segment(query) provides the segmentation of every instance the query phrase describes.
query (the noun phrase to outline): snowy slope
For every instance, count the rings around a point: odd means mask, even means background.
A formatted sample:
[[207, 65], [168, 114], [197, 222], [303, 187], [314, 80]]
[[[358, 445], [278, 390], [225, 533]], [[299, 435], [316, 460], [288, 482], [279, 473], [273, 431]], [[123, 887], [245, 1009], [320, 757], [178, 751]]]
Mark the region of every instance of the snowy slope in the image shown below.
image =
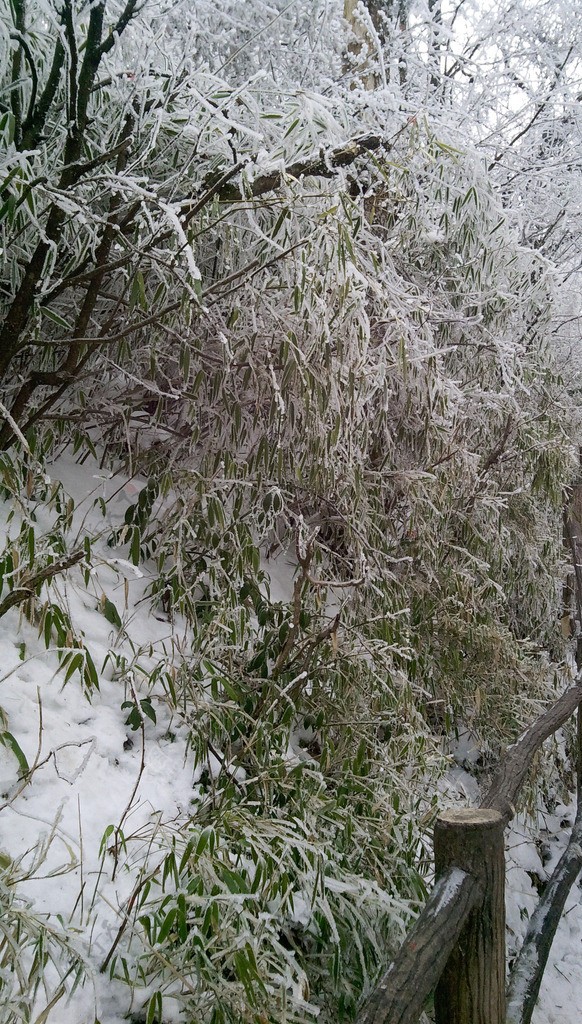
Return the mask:
[[[142, 734], [125, 725], [128, 711], [120, 706], [132, 697], [132, 685], [139, 698], [148, 694], [145, 671], [172, 657], [172, 631], [168, 622], [151, 615], [143, 598], [147, 581], [105, 544], [105, 534], [123, 521], [123, 513], [140, 485], [133, 480], [107, 502], [107, 526], [102, 543], [93, 546], [93, 560], [99, 567], [87, 589], [77, 568], [50, 585], [65, 598], [74, 628], [87, 636], [99, 675], [99, 689], [88, 702], [75, 675], [65, 686], [55, 652], [46, 650], [38, 632], [15, 608], [0, 619], [1, 705], [8, 719], [7, 729], [16, 737], [33, 772], [24, 788], [18, 778], [19, 764], [8, 747], [0, 748], [0, 782], [3, 807], [2, 852], [21, 860], [23, 873], [34, 860], [39, 841], [50, 842], [45, 859], [18, 890], [32, 900], [37, 911], [58, 916], [88, 964], [88, 981], [66, 1005], [61, 999], [50, 1018], [65, 1024], [84, 1024], [98, 1017], [102, 1024], [115, 1024], [125, 1018], [128, 989], [116, 986], [98, 972], [124, 919], [123, 906], [131, 893], [129, 876], [115, 868], [115, 853], [106, 839], [101, 856], [102, 840], [109, 826], [121, 826], [125, 837], [151, 834], [158, 822], [173, 822], [188, 815], [193, 794], [193, 771], [180, 723], [172, 720], [160, 694], [151, 698], [157, 723], [145, 719], [142, 771]], [[103, 518], [94, 506], [95, 497], [114, 494], [121, 482], [103, 480], [96, 465], [78, 466], [62, 460], [54, 473], [76, 497], [79, 529], [103, 530]], [[134, 668], [118, 679], [108, 652], [123, 653]], [[103, 612], [104, 596], [118, 607], [122, 629], [108, 621]]]
[[[50, 585], [67, 607], [75, 630], [89, 638], [100, 686], [88, 701], [76, 675], [65, 684], [56, 651], [47, 649], [37, 629], [15, 608], [0, 619], [1, 707], [6, 717], [5, 732], [15, 737], [32, 771], [22, 780], [19, 762], [10, 744], [0, 747], [1, 854], [12, 859], [20, 879], [17, 890], [67, 934], [86, 965], [86, 979], [69, 997], [59, 997], [46, 1018], [41, 1013], [59, 991], [56, 973], [47, 967], [48, 994], [37, 998], [38, 1019], [67, 1024], [119, 1024], [148, 999], [147, 988], [132, 1008], [128, 1006], [129, 989], [99, 970], [108, 960], [119, 932], [132, 928], [124, 913], [135, 897], [135, 874], [124, 869], [124, 856], [143, 858], [146, 846], [150, 854], [148, 870], [155, 869], [155, 835], [159, 828], [175, 828], [192, 813], [196, 778], [192, 757], [187, 748], [185, 725], [170, 714], [161, 685], [150, 692], [154, 721], [145, 714], [142, 729], [131, 730], [123, 704], [149, 696], [148, 672], [161, 663], [168, 666], [185, 639], [178, 623], [170, 624], [162, 613], [152, 614], [145, 596], [148, 570], [138, 571], [106, 542], [145, 481], [106, 478], [95, 463], [62, 458], [51, 473], [76, 500], [74, 531], [102, 534], [91, 550], [95, 573], [86, 587], [78, 565]], [[582, 905], [579, 887], [573, 889], [550, 960], [534, 1024], [573, 1024], [582, 1018]], [[544, 867], [524, 824], [517, 823], [508, 837], [508, 943], [510, 951], [518, 945], [536, 900], [531, 876], [545, 877], [549, 863]], [[561, 824], [570, 812], [563, 808], [546, 822], [552, 864], [566, 838]], [[470, 798], [471, 778], [458, 772], [450, 778], [451, 789]], [[171, 1000], [164, 1000], [164, 1020], [179, 1019]], [[114, 829], [121, 829], [128, 849], [116, 849]], [[105, 615], [106, 601], [114, 605], [122, 625]], [[276, 586], [284, 589], [288, 581], [283, 573]], [[110, 654], [126, 657], [125, 668]], [[4, 527], [14, 534], [18, 519]]]

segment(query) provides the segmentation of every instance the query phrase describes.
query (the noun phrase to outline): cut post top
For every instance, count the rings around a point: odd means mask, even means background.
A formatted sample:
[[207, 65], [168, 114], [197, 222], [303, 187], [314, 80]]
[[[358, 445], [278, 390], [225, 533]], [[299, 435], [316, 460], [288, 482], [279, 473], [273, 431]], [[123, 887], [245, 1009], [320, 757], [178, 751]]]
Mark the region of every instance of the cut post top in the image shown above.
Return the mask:
[[457, 827], [481, 829], [488, 826], [494, 827], [504, 823], [503, 815], [499, 811], [489, 808], [468, 807], [466, 808], [452, 808], [446, 809], [438, 815], [437, 822], [450, 827]]

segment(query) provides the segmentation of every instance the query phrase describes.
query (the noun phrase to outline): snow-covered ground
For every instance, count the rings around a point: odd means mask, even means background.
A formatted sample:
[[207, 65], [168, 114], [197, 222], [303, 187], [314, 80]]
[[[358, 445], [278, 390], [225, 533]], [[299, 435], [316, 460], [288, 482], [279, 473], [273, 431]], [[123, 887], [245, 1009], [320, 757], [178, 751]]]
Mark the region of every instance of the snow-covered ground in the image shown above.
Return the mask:
[[[80, 466], [62, 459], [50, 476], [61, 481], [76, 500], [76, 524], [103, 533], [103, 539], [92, 547], [92, 561], [98, 568], [87, 588], [77, 567], [50, 584], [64, 599], [76, 632], [87, 636], [99, 676], [99, 688], [88, 701], [75, 674], [65, 685], [55, 650], [46, 648], [36, 629], [15, 608], [0, 619], [0, 705], [7, 719], [6, 730], [16, 738], [33, 773], [25, 787], [19, 779], [19, 763], [9, 746], [0, 746], [0, 802], [2, 806], [1, 852], [19, 863], [23, 879], [17, 891], [31, 899], [36, 910], [57, 916], [89, 964], [89, 978], [67, 1003], [61, 998], [50, 1017], [62, 1024], [116, 1023], [126, 1019], [118, 1009], [127, 1005], [127, 988], [123, 985], [123, 999], [107, 975], [99, 972], [124, 918], [123, 909], [136, 879], [116, 867], [116, 852], [107, 831], [120, 827], [130, 847], [141, 850], [139, 835], [150, 836], [157, 825], [187, 816], [193, 796], [194, 775], [183, 726], [171, 717], [161, 697], [153, 700], [156, 723], [146, 717], [143, 735], [126, 724], [129, 710], [121, 705], [147, 696], [145, 671], [172, 657], [172, 630], [164, 617], [150, 614], [144, 595], [148, 579], [106, 545], [107, 536], [122, 523], [125, 511], [144, 482], [105, 479], [95, 464]], [[130, 667], [122, 673], [108, 654], [113, 650], [124, 654]], [[104, 615], [106, 599], [116, 606], [122, 627]], [[94, 502], [103, 496], [108, 503], [105, 520]], [[47, 851], [40, 864], [36, 864], [39, 844]]]
[[[163, 614], [152, 615], [144, 596], [148, 580], [106, 545], [106, 536], [123, 522], [124, 513], [144, 482], [106, 479], [95, 463], [79, 466], [62, 458], [52, 473], [75, 498], [77, 528], [102, 529], [104, 538], [93, 546], [94, 575], [86, 588], [78, 566], [52, 584], [67, 605], [74, 628], [91, 638], [91, 648], [99, 674], [99, 688], [88, 702], [76, 676], [65, 683], [55, 650], [46, 650], [43, 639], [16, 607], [0, 619], [0, 705], [7, 720], [3, 731], [16, 739], [31, 769], [25, 785], [19, 776], [19, 762], [8, 739], [0, 749], [1, 857], [11, 858], [21, 879], [18, 888], [38, 911], [54, 915], [88, 964], [88, 980], [67, 999], [59, 998], [49, 1017], [62, 1024], [119, 1024], [126, 1019], [128, 990], [100, 971], [125, 920], [124, 910], [136, 878], [124, 869], [112, 839], [112, 827], [120, 829], [138, 858], [157, 827], [186, 819], [192, 804], [196, 778], [183, 724], [172, 718], [162, 692], [152, 699], [156, 722], [146, 717], [143, 730], [131, 730], [123, 704], [147, 696], [147, 673], [159, 660], [172, 661], [172, 631]], [[573, 1024], [582, 1018], [582, 894], [577, 884], [573, 889], [549, 960], [534, 1024]], [[548, 861], [544, 864], [522, 820], [508, 834], [508, 942], [510, 953], [523, 935], [537, 896], [531, 878], [544, 879], [568, 837], [563, 826], [573, 810], [563, 807], [546, 820]], [[450, 789], [474, 799], [472, 778], [460, 770], [449, 779]], [[120, 673], [110, 652], [124, 653], [128, 663]], [[122, 625], [104, 614], [108, 601], [114, 605]], [[96, 499], [106, 499], [105, 519]]]
[[[537, 893], [532, 879], [543, 881], [550, 876], [568, 840], [568, 823], [573, 820], [575, 809], [571, 807], [557, 807], [555, 814], [543, 814], [540, 824], [543, 828], [543, 857], [531, 840], [531, 833], [523, 820], [516, 819], [508, 835], [506, 862], [508, 949], [509, 956], [514, 951], [525, 933], [527, 922], [537, 903]], [[582, 891], [578, 883], [572, 887], [550, 954], [532, 1024], [572, 1024], [582, 1019]]]

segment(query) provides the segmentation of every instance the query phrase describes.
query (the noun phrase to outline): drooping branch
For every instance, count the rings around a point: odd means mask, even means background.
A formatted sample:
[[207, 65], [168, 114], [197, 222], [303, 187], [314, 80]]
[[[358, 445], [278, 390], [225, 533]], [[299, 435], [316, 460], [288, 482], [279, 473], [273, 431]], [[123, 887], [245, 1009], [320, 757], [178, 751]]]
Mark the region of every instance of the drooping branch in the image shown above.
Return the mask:
[[554, 704], [529, 727], [515, 744], [508, 748], [502, 761], [480, 806], [498, 810], [504, 817], [508, 823], [515, 814], [515, 804], [521, 787], [527, 775], [534, 757], [543, 742], [562, 726], [574, 712], [582, 700], [582, 679], [568, 689], [558, 701]]
[[[319, 154], [294, 163], [283, 169], [256, 178], [246, 190], [235, 184], [231, 184], [233, 178], [246, 166], [242, 160], [225, 172], [205, 178], [202, 194], [191, 200], [184, 200], [181, 205], [182, 224], [185, 228], [199, 211], [206, 206], [215, 198], [224, 203], [244, 201], [261, 196], [280, 187], [287, 178], [292, 179], [308, 176], [331, 178], [341, 167], [348, 166], [364, 153], [382, 149], [389, 151], [395, 138], [406, 129], [408, 123], [388, 141], [373, 133], [353, 140], [323, 154]], [[77, 287], [89, 281], [100, 272], [96, 267], [66, 276], [44, 299], [46, 305], [69, 288]], [[126, 265], [131, 257], [129, 254], [110, 262], [104, 269], [108, 275]], [[141, 251], [145, 252], [154, 245], [160, 245], [171, 236], [171, 231], [167, 230], [156, 235]]]
[[55, 562], [32, 574], [25, 573], [20, 582], [19, 587], [10, 592], [0, 604], [0, 618], [4, 616], [11, 608], [22, 604], [31, 597], [42, 583], [47, 582], [82, 560], [85, 555], [84, 549], [78, 549], [71, 554]]
[[[381, 149], [389, 151], [393, 140], [386, 140], [375, 132], [354, 139], [338, 147], [328, 150], [322, 149], [316, 154], [265, 174], [259, 175], [245, 186], [228, 183], [221, 184], [220, 179], [216, 178], [216, 194], [221, 202], [235, 202], [261, 196], [280, 187], [287, 180], [298, 180], [305, 177], [316, 177], [331, 178], [343, 167], [351, 165], [363, 154]], [[207, 185], [208, 190], [212, 189], [212, 181], [208, 180]], [[189, 211], [189, 204], [184, 204], [184, 212]]]
[[[329, 178], [367, 152], [390, 148], [395, 137], [405, 130], [406, 124], [389, 141], [374, 133], [359, 137], [340, 146], [294, 162], [286, 167], [257, 177], [248, 187], [232, 184], [232, 177], [242, 169], [241, 163], [206, 182], [202, 196], [182, 206], [182, 218], [185, 226], [200, 209], [216, 196], [223, 202], [236, 202], [248, 197], [254, 198], [276, 189], [285, 181], [309, 176]], [[74, 109], [70, 109], [70, 124], [60, 185], [64, 189], [71, 186], [92, 164], [80, 162], [80, 150], [87, 118], [87, 104], [101, 57], [110, 47], [101, 43], [104, 3], [99, 3], [92, 9], [83, 62], [78, 73], [75, 59], [71, 60], [70, 74], [76, 79], [70, 90]], [[20, 347], [20, 336], [26, 324], [31, 302], [41, 275], [49, 245], [59, 242], [64, 219], [62, 211], [54, 206], [49, 215], [44, 239], [40, 241], [26, 271], [0, 334], [2, 353], [0, 357], [0, 377], [7, 372], [13, 357]], [[95, 267], [87, 273], [60, 284], [59, 289], [85, 281], [87, 290], [79, 320], [73, 332], [73, 349], [78, 350], [78, 339], [85, 337], [88, 316], [94, 307], [103, 281], [114, 268], [125, 263], [129, 256], [109, 264], [109, 258], [114, 226], [111, 219], [95, 258]], [[15, 402], [14, 413], [20, 415], [24, 410], [39, 382], [30, 377], [22, 385]], [[58, 394], [62, 393], [63, 382], [75, 374], [72, 348], [59, 376]], [[135, 1], [130, 0], [122, 16], [124, 28], [138, 8]], [[73, 24], [69, 17], [67, 36], [72, 56], [77, 55]], [[6, 425], [1, 434], [0, 443], [5, 446], [11, 439]], [[157, 244], [171, 233], [166, 231], [156, 237]], [[120, 146], [117, 151], [120, 159], [125, 157]], [[44, 302], [51, 302], [50, 294]]]

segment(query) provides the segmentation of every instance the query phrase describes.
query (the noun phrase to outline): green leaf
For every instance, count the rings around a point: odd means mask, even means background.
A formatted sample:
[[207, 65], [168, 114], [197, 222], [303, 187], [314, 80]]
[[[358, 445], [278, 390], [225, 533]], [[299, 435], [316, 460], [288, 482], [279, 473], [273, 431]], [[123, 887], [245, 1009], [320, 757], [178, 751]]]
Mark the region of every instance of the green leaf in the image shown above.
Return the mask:
[[196, 859], [200, 857], [208, 845], [211, 835], [211, 829], [205, 829], [200, 835], [198, 842], [196, 846], [195, 855]]
[[187, 844], [182, 855], [179, 866], [179, 873], [183, 872], [192, 854], [194, 847], [194, 840], [190, 839]]
[[87, 688], [99, 690], [99, 680], [95, 664], [90, 653], [85, 648], [84, 653], [84, 682]]
[[12, 225], [14, 217], [14, 213], [16, 208], [16, 197], [11, 194], [0, 209], [0, 222], [7, 217], [10, 225]]
[[131, 287], [130, 299], [132, 307], [138, 305], [144, 310], [147, 310], [147, 304], [144, 279], [143, 274], [139, 269], [133, 279]]
[[[5, 112], [0, 119], [0, 132], [5, 133], [6, 135], [6, 142], [9, 146], [14, 142], [16, 126], [16, 119], [13, 113], [9, 112]], [[10, 175], [12, 176], [21, 168], [14, 168]]]
[[0, 871], [6, 871], [12, 866], [13, 862], [12, 858], [6, 853], [2, 851], [0, 854]]
[[115, 605], [109, 598], [105, 598], [102, 603], [102, 610], [107, 621], [118, 628], [122, 628], [122, 621]]
[[221, 865], [220, 872], [223, 880], [232, 894], [238, 894], [248, 891], [241, 876], [224, 865]]
[[240, 691], [237, 691], [236, 689], [230, 682], [226, 677], [220, 679], [221, 685], [227, 695], [232, 701], [236, 703], [240, 703], [241, 697]]
[[122, 708], [129, 706], [131, 709], [130, 713], [125, 721], [125, 725], [130, 726], [133, 731], [139, 730], [143, 724], [143, 720], [138, 707], [130, 702], [125, 702]]
[[145, 698], [140, 701], [140, 705], [143, 712], [155, 725], [157, 723], [156, 714], [155, 710], [152, 706], [150, 698]]
[[84, 666], [84, 662], [85, 660], [83, 652], [79, 651], [71, 657], [64, 679], [64, 684], [66, 685], [74, 673], [81, 670]]
[[284, 134], [284, 138], [286, 138], [292, 133], [299, 123], [299, 117], [296, 117], [291, 123]]
[[111, 824], [106, 827], [106, 828], [103, 834], [100, 845], [99, 852], [101, 857], [106, 851], [107, 847], [108, 841], [111, 836], [115, 830], [115, 826]]
[[138, 525], [132, 527], [132, 535], [130, 545], [130, 556], [131, 560], [134, 565], [139, 565], [140, 559], [141, 532]]
[[455, 155], [463, 155], [463, 151], [455, 148], [437, 139], [435, 139], [436, 146], [445, 153]]
[[28, 543], [29, 565], [31, 569], [34, 565], [35, 555], [35, 533], [34, 529], [31, 525], [28, 530]]
[[178, 912], [176, 921], [178, 934], [181, 941], [186, 942], [188, 935], [187, 907], [184, 895], [180, 893], [177, 900], [177, 906]]
[[19, 773], [21, 777], [28, 775], [30, 771], [29, 765], [27, 759], [18, 742], [11, 732], [5, 731], [0, 734], [0, 743], [11, 751], [15, 757], [18, 763], [20, 769]]
[[43, 630], [44, 639], [46, 648], [50, 646], [52, 631], [53, 620], [52, 609], [49, 605], [46, 609], [44, 617]]
[[169, 934], [174, 922], [178, 910], [177, 906], [173, 906], [164, 919], [157, 936], [157, 943], [162, 944]]
[[52, 310], [45, 306], [40, 306], [41, 313], [53, 322], [62, 328], [68, 331], [73, 330], [73, 325]]

